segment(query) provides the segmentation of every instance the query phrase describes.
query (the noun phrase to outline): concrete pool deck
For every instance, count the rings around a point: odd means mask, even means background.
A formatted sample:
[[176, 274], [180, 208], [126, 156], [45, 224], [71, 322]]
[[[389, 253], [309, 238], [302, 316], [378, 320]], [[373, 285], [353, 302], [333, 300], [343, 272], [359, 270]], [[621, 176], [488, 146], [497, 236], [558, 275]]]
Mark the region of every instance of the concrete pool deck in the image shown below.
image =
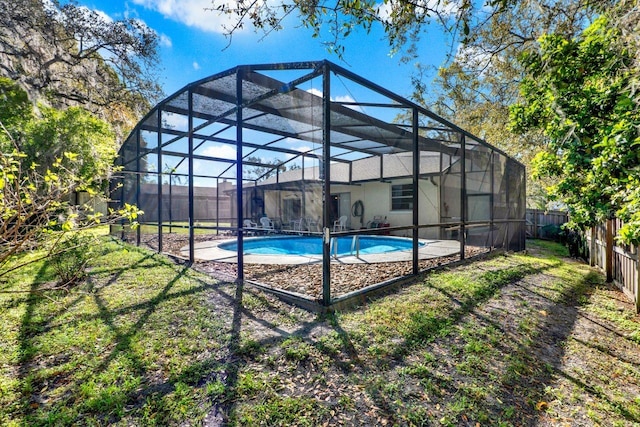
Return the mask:
[[[332, 263], [353, 264], [367, 264], [406, 261], [412, 261], [412, 250], [405, 250], [375, 254], [362, 254], [358, 257], [351, 255], [332, 257]], [[195, 243], [195, 258], [201, 261], [212, 261], [230, 263], [237, 263], [237, 252], [218, 248], [220, 244], [236, 241], [236, 239], [201, 242]], [[278, 255], [244, 254], [244, 263], [251, 264], [284, 264], [289, 265], [322, 263], [322, 256], [310, 255]], [[454, 255], [460, 253], [460, 242], [456, 240], [439, 240], [419, 239], [425, 246], [419, 247], [418, 256], [419, 260], [436, 258]], [[183, 247], [180, 252], [184, 256], [189, 257], [189, 247]]]

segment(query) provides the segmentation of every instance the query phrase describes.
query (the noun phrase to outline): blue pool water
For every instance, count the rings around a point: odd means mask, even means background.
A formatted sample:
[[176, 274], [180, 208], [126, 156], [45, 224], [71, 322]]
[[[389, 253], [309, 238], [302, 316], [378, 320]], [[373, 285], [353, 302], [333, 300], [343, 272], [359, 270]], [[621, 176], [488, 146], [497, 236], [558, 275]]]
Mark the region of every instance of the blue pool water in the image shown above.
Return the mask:
[[[318, 236], [266, 236], [262, 237], [244, 238], [243, 245], [245, 254], [280, 255], [301, 255], [306, 256], [311, 255], [322, 256], [322, 238]], [[412, 240], [407, 238], [384, 236], [360, 236], [360, 254], [375, 254], [407, 250], [412, 250]], [[351, 255], [353, 236], [344, 237], [336, 238], [338, 243], [338, 256]], [[231, 251], [237, 251], [237, 241], [220, 243], [219, 248]], [[419, 241], [419, 247], [425, 244]]]

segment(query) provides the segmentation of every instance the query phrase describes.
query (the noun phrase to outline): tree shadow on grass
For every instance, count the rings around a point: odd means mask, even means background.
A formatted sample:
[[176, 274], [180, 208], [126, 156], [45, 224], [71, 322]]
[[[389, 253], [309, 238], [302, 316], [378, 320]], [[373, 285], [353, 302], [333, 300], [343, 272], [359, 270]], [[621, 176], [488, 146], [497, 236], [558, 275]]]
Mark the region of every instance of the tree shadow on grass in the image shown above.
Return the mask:
[[[367, 366], [368, 375], [372, 378], [369, 384], [369, 391], [378, 407], [383, 408], [389, 421], [393, 423], [454, 422], [452, 423], [467, 422], [462, 419], [456, 421], [438, 418], [437, 413], [445, 414], [444, 409], [449, 402], [444, 396], [452, 397], [460, 392], [458, 385], [463, 376], [458, 374], [455, 369], [456, 350], [451, 354], [453, 342], [457, 341], [457, 328], [469, 315], [476, 315], [477, 308], [493, 298], [504, 288], [531, 274], [535, 274], [551, 268], [556, 264], [536, 267], [517, 265], [484, 272], [478, 276], [477, 281], [482, 285], [474, 287], [472, 292], [463, 292], [456, 294], [444, 287], [426, 282], [425, 286], [434, 292], [443, 296], [451, 304], [448, 308], [435, 311], [429, 308], [409, 314], [409, 321], [399, 333], [400, 339], [390, 353], [390, 362], [386, 371], [374, 366]], [[424, 362], [416, 361], [415, 353], [428, 352], [438, 347], [437, 353], [445, 355], [437, 359]], [[432, 405], [425, 406], [425, 402], [410, 396], [421, 393], [431, 394]], [[415, 377], [413, 381], [404, 382], [403, 375]], [[386, 379], [382, 382], [375, 380], [381, 375]], [[494, 326], [501, 327], [497, 323], [487, 319]], [[449, 368], [439, 370], [438, 364]], [[450, 342], [442, 349], [442, 342]], [[404, 400], [403, 406], [396, 403]], [[431, 369], [425, 367], [432, 363]]]
[[404, 342], [397, 346], [393, 358], [400, 358], [414, 348], [449, 333], [451, 325], [455, 324], [466, 315], [474, 311], [476, 307], [484, 303], [495, 296], [505, 286], [515, 283], [528, 275], [536, 274], [554, 267], [560, 263], [537, 267], [529, 266], [513, 266], [496, 270], [486, 271], [478, 276], [478, 281], [482, 284], [476, 287], [473, 292], [460, 296], [456, 295], [442, 287], [427, 283], [426, 286], [430, 288], [435, 292], [444, 296], [451, 302], [451, 309], [435, 313], [427, 312], [418, 312], [411, 315], [409, 324], [404, 334]]
[[[369, 392], [377, 406], [385, 411], [390, 422], [408, 423], [439, 422], [455, 424], [476, 422], [511, 422], [531, 424], [537, 419], [541, 408], [535, 404], [542, 402], [546, 388], [551, 382], [554, 369], [562, 363], [562, 343], [567, 340], [578, 315], [577, 307], [595, 278], [589, 274], [580, 283], [554, 298], [532, 303], [540, 313], [545, 313], [543, 322], [527, 334], [518, 332], [517, 325], [505, 325], [478, 309], [497, 296], [498, 292], [510, 285], [517, 286], [525, 277], [540, 274], [559, 265], [560, 261], [540, 267], [516, 266], [480, 274], [480, 280], [488, 284], [463, 298], [437, 286], [428, 285], [451, 301], [452, 309], [440, 313], [420, 312], [411, 315], [408, 327], [404, 334], [405, 340], [396, 346], [389, 367], [365, 366], [365, 373], [369, 378]], [[496, 353], [495, 367], [480, 366], [484, 363], [491, 364], [491, 360], [469, 349], [473, 342], [467, 335], [481, 335], [476, 329], [493, 328], [503, 339], [491, 345]], [[416, 363], [416, 351], [437, 354], [435, 358]], [[428, 403], [412, 396], [421, 393], [431, 394]], [[637, 421], [629, 411], [621, 413], [628, 420]], [[557, 311], [562, 311], [562, 318], [555, 317]], [[474, 343], [480, 347], [487, 342]], [[537, 336], [536, 340], [530, 339], [531, 334]], [[384, 381], [375, 380], [382, 375]], [[553, 351], [547, 351], [549, 346], [554, 347]], [[490, 387], [482, 388], [490, 381]]]
[[[225, 350], [214, 356], [194, 362], [172, 374], [166, 380], [145, 385], [144, 389], [126, 396], [130, 411], [140, 410], [142, 405], [148, 404], [150, 399], [156, 402], [162, 402], [165, 396], [176, 391], [180, 383], [195, 387], [203, 387], [216, 382], [224, 383], [224, 393], [215, 395], [210, 402], [211, 408], [204, 421], [205, 425], [223, 425], [228, 419], [229, 414], [233, 414], [236, 402], [238, 378], [239, 372], [252, 356], [243, 345], [242, 338], [247, 320], [271, 331], [272, 336], [257, 340], [256, 344], [260, 346], [273, 346], [291, 334], [274, 323], [259, 317], [244, 307], [245, 289], [243, 283], [230, 283], [220, 282], [213, 285], [190, 274], [188, 279], [197, 285], [189, 290], [172, 291], [173, 285], [186, 275], [191, 269], [186, 265], [179, 268], [178, 274], [157, 294], [147, 301], [116, 309], [109, 309], [106, 302], [97, 293], [93, 297], [97, 305], [100, 319], [113, 330], [116, 337], [116, 346], [95, 370], [98, 374], [120, 355], [124, 355], [132, 364], [137, 375], [144, 376], [146, 367], [135, 355], [131, 348], [133, 339], [154, 312], [158, 305], [172, 299], [204, 293], [213, 301], [212, 309], [221, 310], [219, 314], [230, 316], [231, 322], [225, 330], [216, 332], [218, 337], [224, 336]], [[139, 310], [143, 311], [136, 322], [124, 330], [117, 325], [117, 317]], [[280, 309], [274, 305], [262, 304], [262, 310], [273, 314]], [[156, 403], [154, 409], [160, 414], [164, 411]], [[108, 421], [117, 421], [121, 417], [111, 415]], [[304, 330], [309, 324], [303, 323], [299, 329]], [[116, 274], [110, 282], [118, 279]], [[227, 293], [232, 288], [232, 294]]]
[[[344, 330], [335, 316], [329, 315], [300, 326], [290, 333], [281, 330], [277, 331], [276, 336], [259, 340], [255, 344], [264, 351], [272, 350], [286, 338], [293, 335], [307, 342], [322, 354], [332, 360], [330, 369], [336, 369], [337, 375], [345, 377], [353, 375], [362, 376], [364, 385], [369, 381], [368, 391], [378, 409], [392, 422], [400, 422], [404, 419], [393, 403], [393, 397], [379, 390], [389, 384], [384, 380], [372, 385], [367, 377], [373, 378], [385, 371], [370, 360], [361, 359], [350, 332]], [[404, 343], [397, 346], [391, 358], [392, 362], [388, 369], [403, 363], [403, 359], [412, 351], [442, 334], [444, 328], [450, 326], [472, 311], [475, 307], [491, 298], [501, 288], [516, 281], [525, 276], [551, 266], [538, 269], [511, 268], [498, 273], [492, 272], [485, 273], [484, 278], [491, 286], [483, 288], [461, 300], [452, 294], [438, 289], [448, 297], [456, 308], [441, 317], [433, 317], [415, 318], [413, 325], [409, 327], [408, 338]], [[239, 379], [238, 374], [252, 357], [242, 350], [238, 340], [243, 329], [243, 319], [261, 323], [266, 327], [272, 328], [276, 325], [265, 322], [240, 306], [235, 306], [239, 308], [234, 312], [233, 337], [229, 355], [231, 363], [225, 368], [227, 389], [225, 405], [214, 406], [216, 412], [225, 415], [220, 418], [226, 420], [229, 415], [233, 416], [235, 410], [242, 397], [237, 389]], [[313, 334], [319, 327], [325, 328], [325, 332], [334, 332], [337, 343], [328, 345]], [[361, 416], [363, 425], [379, 422], [377, 418]], [[300, 367], [294, 369], [292, 376]], [[336, 405], [335, 401], [330, 404]]]
[[[163, 383], [149, 377], [149, 362], [141, 360], [133, 344], [159, 306], [174, 299], [210, 291], [215, 285], [203, 282], [199, 286], [172, 292], [176, 283], [183, 279], [189, 270], [187, 266], [175, 267], [176, 274], [157, 292], [140, 302], [128, 305], [126, 300], [106, 300], [102, 292], [122, 279], [124, 273], [147, 268], [157, 263], [149, 263], [156, 255], [143, 253], [136, 262], [121, 267], [91, 272], [87, 283], [69, 291], [55, 291], [42, 294], [39, 283], [45, 278], [46, 264], [37, 274], [28, 294], [22, 300], [26, 304], [19, 328], [17, 340], [19, 353], [17, 372], [20, 400], [10, 410], [13, 416], [22, 418], [28, 424], [56, 424], [65, 425], [79, 422], [76, 417], [92, 417], [99, 423], [110, 423], [122, 418], [126, 410], [137, 410], [149, 395], [161, 397], [175, 390], [174, 383], [185, 378], [179, 374], [177, 380]], [[100, 384], [106, 391], [89, 402], [81, 400], [82, 390], [93, 381], [100, 382], [100, 377], [116, 360], [123, 370], [123, 376], [111, 375], [115, 384]], [[96, 321], [108, 328], [108, 334], [98, 333], [96, 345], [105, 345], [106, 352], [96, 354], [86, 335], [75, 343], [75, 338], [66, 334], [84, 335], [78, 328]], [[81, 302], [94, 304], [95, 312], [83, 312], [68, 317], [66, 313]], [[93, 274], [110, 277], [103, 282], [96, 283]], [[127, 316], [140, 313], [134, 322], [129, 323]], [[135, 388], [136, 380], [145, 389], [144, 394]], [[133, 380], [131, 386], [116, 384]], [[80, 361], [79, 369], [72, 367]], [[164, 267], [173, 265], [160, 262]]]
[[[186, 384], [195, 389], [217, 384], [223, 387], [209, 395], [204, 425], [219, 426], [238, 420], [240, 407], [252, 401], [242, 389], [243, 376], [257, 363], [270, 375], [278, 375], [281, 363], [289, 365], [287, 375], [318, 374], [329, 382], [321, 391], [331, 391], [330, 382], [338, 378], [349, 391], [363, 385], [369, 398], [358, 398], [353, 405], [340, 406], [337, 396], [324, 401], [310, 390], [320, 382], [303, 383], [291, 397], [315, 399], [317, 412], [313, 420], [334, 421], [322, 408], [330, 408], [353, 415], [361, 426], [379, 423], [378, 415], [398, 424], [437, 423], [446, 415], [445, 423], [462, 424], [476, 420], [483, 422], [535, 423], [540, 414], [535, 405], [545, 399], [545, 391], [559, 375], [579, 385], [584, 380], [562, 370], [563, 347], [579, 314], [578, 305], [588, 294], [588, 285], [594, 278], [587, 276], [582, 283], [558, 292], [543, 282], [528, 286], [526, 277], [546, 274], [546, 270], [558, 266], [559, 262], [539, 267], [514, 265], [478, 274], [488, 284], [464, 295], [426, 283], [451, 303], [450, 309], [441, 313], [416, 315], [407, 327], [406, 339], [395, 342], [386, 366], [364, 353], [359, 337], [340, 323], [339, 316], [310, 317], [284, 327], [276, 320], [289, 306], [270, 297], [261, 300], [258, 309], [249, 308], [259, 292], [238, 283], [211, 283], [191, 275], [187, 266], [175, 266], [175, 275], [147, 300], [113, 307], [99, 291], [80, 296], [72, 304], [83, 298], [93, 298], [98, 311], [73, 321], [100, 320], [114, 336], [114, 344], [88, 372], [97, 376], [121, 356], [129, 362], [134, 374], [144, 380], [139, 387], [128, 390], [120, 402], [109, 403], [105, 396], [104, 407], [97, 406], [83, 411], [104, 423], [116, 422], [124, 417], [139, 419], [144, 411], [157, 411], [160, 422], [165, 397]], [[228, 319], [223, 329], [212, 335], [222, 340], [223, 347], [217, 353], [192, 361], [161, 380], [150, 380], [148, 362], [140, 359], [134, 348], [137, 335], [164, 302], [191, 295], [203, 295], [217, 315]], [[34, 295], [25, 311], [20, 332], [22, 377], [36, 375], [42, 366], [37, 365], [35, 343], [42, 331], [51, 331], [54, 317], [37, 318], [38, 300]], [[532, 323], [523, 322], [524, 332], [515, 324], [505, 325], [499, 316], [507, 309], [499, 305], [490, 307], [506, 289], [519, 291], [518, 298], [527, 299], [529, 306], [523, 306]], [[490, 342], [488, 327], [497, 332], [499, 338], [491, 343], [491, 354], [484, 361], [495, 362], [495, 366], [475, 366], [466, 348], [471, 342], [469, 337], [457, 333], [463, 328], [469, 335], [476, 332]], [[320, 354], [321, 361], [301, 361], [284, 358], [282, 345], [293, 336]], [[26, 414], [39, 397], [36, 391], [48, 384], [32, 382], [31, 390], [23, 389], [22, 412]], [[63, 396], [58, 403], [49, 406], [49, 413], [30, 420], [55, 422], [57, 407], [73, 400]], [[258, 404], [286, 397], [278, 388], [257, 397]], [[120, 279], [124, 272], [132, 266], [110, 271], [112, 277], [98, 288], [106, 289]], [[475, 396], [471, 385], [488, 382], [493, 388], [481, 397]], [[584, 389], [602, 401], [608, 397], [597, 388], [585, 383]], [[136, 321], [123, 327], [119, 317], [141, 312]], [[174, 289], [175, 284], [189, 274], [190, 289]], [[79, 393], [81, 384], [71, 384], [64, 393]], [[268, 356], [276, 357], [274, 366], [264, 364]], [[621, 413], [627, 420], [637, 421], [633, 413]], [[58, 418], [61, 424], [71, 424], [79, 420]], [[254, 334], [256, 327], [268, 331], [262, 335]], [[127, 407], [128, 415], [119, 410], [123, 405]], [[415, 363], [420, 357], [425, 368]], [[64, 306], [54, 316], [64, 314]], [[282, 409], [274, 404], [274, 412]], [[135, 268], [142, 268], [140, 259]], [[435, 355], [425, 359], [427, 352]], [[349, 388], [355, 380], [359, 385]], [[333, 341], [325, 339], [331, 333]]]
[[39, 327], [38, 323], [33, 320], [36, 315], [36, 311], [42, 300], [42, 296], [38, 291], [41, 281], [44, 277], [47, 265], [43, 265], [35, 276], [33, 283], [30, 286], [29, 293], [26, 297], [26, 306], [21, 321], [18, 339], [19, 353], [18, 362], [19, 366], [18, 371], [18, 376], [20, 380], [21, 404], [21, 413], [26, 414], [39, 406], [40, 400], [39, 396], [36, 390], [40, 390], [39, 384], [33, 377], [32, 372], [35, 368], [32, 362], [37, 354], [37, 349], [32, 342], [32, 338], [38, 334]]
[[[383, 360], [366, 353], [368, 338], [357, 336], [357, 331], [345, 329], [336, 316], [330, 315], [305, 325], [300, 325], [288, 335], [281, 330], [276, 333], [276, 337], [257, 341], [264, 351], [274, 350], [287, 336], [294, 335], [307, 342], [322, 355], [324, 366], [318, 373], [330, 382], [339, 377], [347, 386], [356, 376], [360, 386], [365, 388], [370, 401], [361, 399], [346, 411], [355, 411], [359, 426], [378, 424], [382, 416], [387, 422], [403, 425], [438, 423], [457, 425], [492, 424], [500, 423], [534, 425], [541, 420], [549, 403], [548, 389], [561, 377], [571, 381], [587, 393], [615, 410], [627, 422], [640, 422], [637, 416], [598, 388], [563, 370], [565, 348], [577, 320], [582, 317], [580, 306], [589, 298], [591, 286], [602, 279], [594, 271], [561, 287], [548, 285], [549, 281], [563, 281], [550, 270], [562, 265], [561, 259], [545, 263], [514, 263], [479, 273], [477, 277], [486, 285], [462, 296], [451, 290], [425, 283], [451, 303], [450, 309], [437, 313], [418, 312], [410, 321], [401, 340], [395, 340]], [[263, 359], [248, 357], [236, 346], [231, 350], [236, 352], [234, 374], [227, 383], [230, 389], [223, 411], [231, 415], [244, 398], [237, 390], [239, 375], [249, 361], [260, 363]], [[317, 401], [318, 405], [344, 410], [336, 400], [322, 401], [318, 395], [308, 394], [308, 384], [301, 384], [298, 397], [307, 396]], [[315, 365], [292, 364], [290, 375], [297, 376]], [[237, 313], [239, 319], [257, 321], [261, 319], [244, 309]], [[327, 333], [334, 334], [334, 343], [323, 340]], [[236, 333], [241, 332], [246, 324], [236, 322]], [[322, 422], [334, 422], [334, 418], [322, 415]], [[316, 335], [320, 324], [325, 330], [325, 335]], [[535, 278], [535, 287], [528, 284], [529, 277]], [[278, 363], [289, 363], [281, 358]]]
[[[549, 394], [559, 379], [567, 380], [587, 400], [599, 401], [626, 422], [639, 423], [640, 419], [635, 411], [626, 409], [619, 399], [614, 399], [597, 384], [597, 373], [585, 372], [585, 378], [575, 374], [566, 365], [566, 350], [578, 321], [593, 321], [582, 314], [580, 307], [590, 296], [593, 284], [601, 281], [601, 276], [592, 271], [581, 279], [559, 289], [545, 285], [544, 281], [554, 277], [545, 277], [545, 269], [531, 270], [504, 285], [501, 295], [484, 295], [480, 298], [471, 298], [471, 304], [445, 292], [457, 306], [446, 318], [434, 316], [426, 325], [418, 324], [422, 330], [432, 334], [442, 333], [438, 338], [409, 348], [402, 348], [397, 352], [402, 357], [411, 359], [410, 364], [401, 359], [385, 373], [386, 383], [372, 386], [373, 395], [378, 406], [386, 409], [391, 420], [406, 422], [411, 419], [414, 424], [439, 422], [453, 425], [505, 423], [531, 425], [549, 421], [547, 412], [552, 398]], [[413, 397], [420, 389], [429, 395], [429, 403]], [[616, 334], [599, 323], [594, 323], [595, 327], [606, 333]], [[415, 350], [419, 350], [428, 356], [417, 359]], [[399, 384], [399, 390], [391, 390], [389, 383]], [[543, 277], [541, 281], [528, 282], [528, 278]], [[625, 362], [625, 358], [616, 357], [611, 362]], [[564, 411], [563, 417], [572, 412], [571, 408]], [[580, 408], [585, 417], [586, 409]]]
[[[51, 397], [51, 390], [68, 390], [62, 395], [65, 400], [74, 392], [73, 372], [63, 367], [72, 360], [72, 354], [66, 353], [47, 355], [41, 353], [44, 345], [56, 345], [46, 342], [53, 338], [46, 335], [59, 332], [60, 328], [74, 326], [83, 320], [55, 323], [55, 319], [63, 318], [65, 314], [88, 297], [88, 292], [75, 290], [48, 290], [42, 288], [42, 283], [49, 278], [46, 273], [48, 267], [45, 262], [35, 275], [26, 299], [26, 306], [20, 324], [18, 337], [19, 357], [18, 377], [20, 381], [21, 405], [20, 413], [27, 417], [28, 423], [36, 423], [50, 422], [64, 424], [71, 422], [62, 409], [56, 406], [56, 400]], [[127, 267], [118, 268], [112, 279], [114, 282]], [[137, 262], [142, 263], [152, 255], [148, 255]]]
[[[392, 422], [400, 422], [404, 419], [395, 406], [392, 397], [379, 390], [389, 384], [384, 379], [373, 385], [368, 379], [384, 375], [385, 369], [378, 366], [371, 359], [365, 360], [361, 359], [351, 333], [345, 330], [335, 316], [330, 315], [297, 326], [294, 331], [288, 333], [265, 321], [237, 304], [234, 315], [232, 344], [229, 353], [230, 363], [225, 367], [227, 392], [225, 396], [226, 404], [214, 406], [215, 410], [224, 415], [221, 419], [232, 416], [242, 398], [238, 388], [239, 374], [249, 361], [255, 361], [255, 355], [248, 354], [241, 347], [239, 339], [247, 320], [257, 322], [275, 332], [275, 336], [256, 340], [255, 345], [264, 352], [272, 351], [288, 337], [295, 336], [308, 343], [332, 362], [329, 369], [334, 372], [326, 374], [340, 376], [344, 379], [352, 375], [357, 375], [363, 378], [363, 384], [369, 383], [368, 391], [378, 409]], [[409, 327], [408, 339], [396, 347], [395, 353], [391, 354], [389, 370], [400, 364], [409, 353], [442, 334], [444, 328], [453, 324], [476, 307], [491, 298], [501, 288], [516, 281], [520, 278], [538, 271], [538, 269], [516, 269], [515, 267], [498, 273], [492, 272], [485, 273], [484, 280], [492, 285], [480, 289], [462, 300], [450, 293], [444, 292], [456, 308], [446, 313], [441, 317], [414, 319], [414, 324]], [[325, 333], [333, 333], [335, 342], [328, 343], [316, 335], [318, 328], [323, 328]], [[378, 418], [360, 415], [362, 424], [377, 423]], [[305, 367], [293, 365], [291, 375], [299, 375], [299, 370]], [[242, 294], [241, 287], [236, 290], [236, 300], [242, 300], [238, 293]], [[334, 408], [337, 404], [334, 400], [328, 404]], [[363, 409], [361, 401], [357, 406]], [[303, 390], [299, 397], [305, 395]]]
[[[580, 307], [588, 302], [594, 291], [594, 287], [602, 283], [602, 275], [591, 270], [575, 285], [561, 291], [546, 289], [530, 283], [522, 283], [521, 288], [537, 300], [541, 320], [536, 329], [537, 333], [536, 338], [522, 348], [521, 354], [529, 354], [532, 366], [545, 374], [535, 378], [522, 378], [519, 382], [521, 386], [538, 386], [535, 395], [539, 400], [537, 406], [529, 411], [531, 416], [541, 419], [546, 418], [547, 399], [554, 399], [553, 394], [549, 394], [549, 389], [555, 387], [560, 380], [574, 388], [574, 396], [580, 396], [579, 400], [596, 401], [613, 414], [605, 414], [605, 419], [616, 413], [623, 419], [617, 422], [639, 424], [640, 420], [638, 411], [630, 411], [617, 399], [608, 394], [598, 378], [600, 368], [593, 362], [602, 363], [605, 358], [607, 368], [612, 368], [620, 363], [629, 363], [637, 368], [637, 361], [629, 361], [622, 355], [579, 338], [580, 330], [589, 329], [588, 336], [596, 340], [611, 338], [615, 340], [625, 340], [630, 348], [629, 354], [637, 354], [640, 349], [640, 344], [631, 341], [612, 326], [585, 313]], [[576, 412], [586, 416], [587, 408], [578, 405]], [[574, 348], [568, 352], [572, 342], [580, 345], [580, 349]], [[572, 412], [563, 410], [563, 418]], [[550, 414], [556, 412], [551, 407]]]

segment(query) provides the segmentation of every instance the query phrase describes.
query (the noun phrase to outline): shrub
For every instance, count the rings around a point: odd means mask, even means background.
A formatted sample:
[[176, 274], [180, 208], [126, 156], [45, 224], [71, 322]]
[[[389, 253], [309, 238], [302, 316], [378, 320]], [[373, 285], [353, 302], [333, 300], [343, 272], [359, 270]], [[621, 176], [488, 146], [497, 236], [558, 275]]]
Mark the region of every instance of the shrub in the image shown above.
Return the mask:
[[55, 253], [50, 257], [50, 263], [56, 273], [60, 285], [67, 286], [71, 286], [86, 277], [86, 267], [93, 255], [92, 237], [78, 233], [74, 233], [69, 237], [57, 244]]

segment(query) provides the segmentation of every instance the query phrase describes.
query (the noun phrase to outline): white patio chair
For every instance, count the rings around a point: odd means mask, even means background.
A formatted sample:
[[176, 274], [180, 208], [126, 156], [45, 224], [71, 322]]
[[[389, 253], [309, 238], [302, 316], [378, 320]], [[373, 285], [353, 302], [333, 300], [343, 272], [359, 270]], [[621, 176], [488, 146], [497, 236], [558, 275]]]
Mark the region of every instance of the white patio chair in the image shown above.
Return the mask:
[[245, 219], [244, 221], [243, 219], [243, 228], [245, 233], [253, 235], [258, 228], [258, 224], [254, 222], [249, 219]]
[[306, 218], [306, 222], [308, 231], [313, 232], [319, 232], [320, 230], [320, 219]]
[[303, 218], [299, 218], [299, 219], [291, 221], [293, 231], [299, 232], [303, 230]]
[[334, 221], [333, 227], [333, 231], [342, 231], [346, 230], [347, 216], [343, 214], [338, 220]]
[[265, 216], [265, 217], [260, 218], [260, 222], [263, 230], [267, 232], [273, 232], [274, 230], [274, 225], [271, 219]]

